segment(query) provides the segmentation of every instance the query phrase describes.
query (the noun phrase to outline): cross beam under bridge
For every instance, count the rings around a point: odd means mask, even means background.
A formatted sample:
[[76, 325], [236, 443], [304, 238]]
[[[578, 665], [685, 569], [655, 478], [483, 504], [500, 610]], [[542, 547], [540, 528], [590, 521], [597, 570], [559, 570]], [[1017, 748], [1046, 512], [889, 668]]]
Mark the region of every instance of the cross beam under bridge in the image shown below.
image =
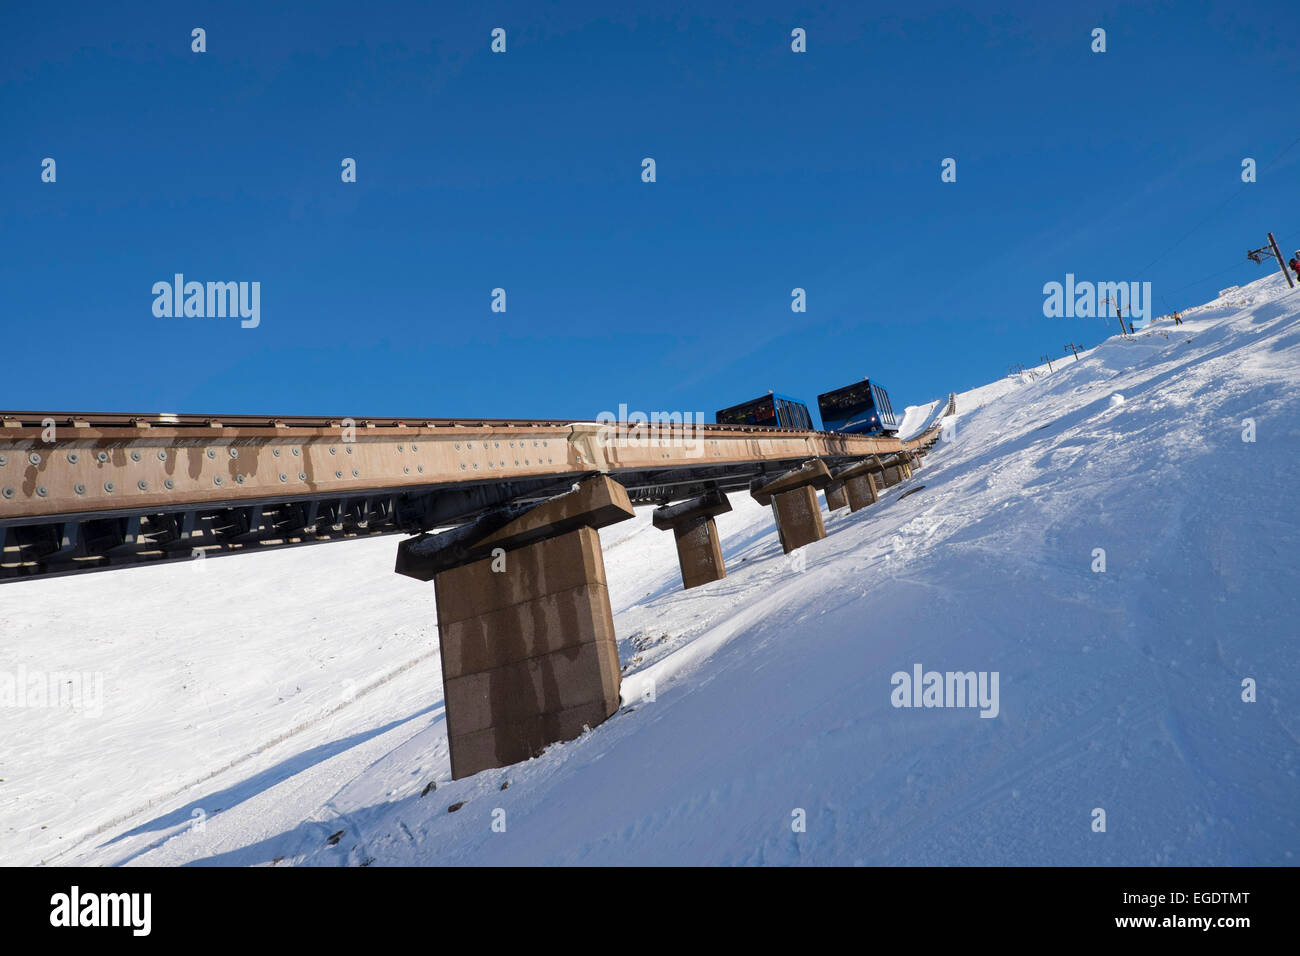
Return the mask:
[[248, 552], [378, 534], [417, 533], [460, 525], [505, 506], [547, 500], [593, 475], [606, 475], [624, 487], [632, 504], [669, 504], [713, 490], [737, 490], [816, 457], [832, 469], [874, 456], [883, 467], [926, 448], [939, 438], [938, 424], [913, 440], [743, 426], [569, 422], [560, 420], [366, 419], [35, 412], [0, 412], [0, 581], [80, 572], [136, 563]]

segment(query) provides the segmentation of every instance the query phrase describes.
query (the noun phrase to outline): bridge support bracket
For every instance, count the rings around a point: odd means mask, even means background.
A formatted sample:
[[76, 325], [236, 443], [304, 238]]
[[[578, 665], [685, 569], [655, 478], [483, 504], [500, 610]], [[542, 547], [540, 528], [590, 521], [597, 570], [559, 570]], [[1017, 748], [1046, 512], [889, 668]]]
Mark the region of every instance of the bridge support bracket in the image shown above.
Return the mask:
[[680, 503], [657, 508], [652, 516], [653, 525], [660, 530], [672, 530], [675, 536], [680, 569], [684, 588], [689, 589], [724, 578], [726, 571], [715, 521], [717, 515], [731, 511], [731, 506], [724, 493], [711, 489], [703, 495]]
[[834, 473], [835, 482], [842, 485], [850, 512], [855, 512], [877, 502], [877, 476], [881, 474], [881, 466], [877, 457], [860, 460], [839, 468]]
[[620, 705], [620, 666], [598, 528], [629, 518], [634, 512], [623, 487], [602, 474], [578, 483], [574, 490], [537, 504], [504, 508], [452, 531], [408, 539], [399, 546], [396, 571], [435, 584], [448, 739], [453, 780], [531, 758], [553, 743], [572, 739], [614, 714]]
[[831, 475], [825, 463], [819, 459], [812, 459], [799, 467], [775, 478], [756, 479], [750, 486], [751, 496], [761, 504], [771, 504], [784, 553], [788, 553], [825, 537], [825, 529], [816, 493], [831, 483]]
[[885, 487], [891, 487], [910, 477], [912, 472], [911, 466], [905, 458], [901, 458], [883, 469], [883, 483]]

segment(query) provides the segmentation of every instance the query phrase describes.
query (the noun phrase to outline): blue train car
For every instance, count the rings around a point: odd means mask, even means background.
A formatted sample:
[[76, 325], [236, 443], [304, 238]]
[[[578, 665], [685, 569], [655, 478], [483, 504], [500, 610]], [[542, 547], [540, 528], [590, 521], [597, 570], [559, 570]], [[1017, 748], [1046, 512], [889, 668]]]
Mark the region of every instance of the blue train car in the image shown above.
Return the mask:
[[789, 397], [768, 392], [765, 396], [718, 411], [715, 416], [716, 423], [726, 425], [751, 425], [808, 430], [814, 430], [809, 410], [804, 403]]
[[818, 403], [824, 430], [853, 434], [897, 434], [898, 423], [886, 390], [866, 379], [860, 382], [818, 395]]

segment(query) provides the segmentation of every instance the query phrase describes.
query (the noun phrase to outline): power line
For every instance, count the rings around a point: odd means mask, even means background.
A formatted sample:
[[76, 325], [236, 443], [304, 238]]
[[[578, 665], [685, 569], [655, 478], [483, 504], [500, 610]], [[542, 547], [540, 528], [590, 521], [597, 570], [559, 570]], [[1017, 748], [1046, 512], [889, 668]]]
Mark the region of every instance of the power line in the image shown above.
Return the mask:
[[[1163, 259], [1170, 252], [1242, 193], [1247, 186], [1253, 184], [1244, 182], [1239, 188], [1204, 217], [1146, 266], [1136, 273], [1141, 277], [1155, 264]], [[1260, 169], [1261, 172], [1267, 170], [1286, 154], [1289, 150], [1300, 143], [1300, 137], [1297, 137], [1272, 159]]]

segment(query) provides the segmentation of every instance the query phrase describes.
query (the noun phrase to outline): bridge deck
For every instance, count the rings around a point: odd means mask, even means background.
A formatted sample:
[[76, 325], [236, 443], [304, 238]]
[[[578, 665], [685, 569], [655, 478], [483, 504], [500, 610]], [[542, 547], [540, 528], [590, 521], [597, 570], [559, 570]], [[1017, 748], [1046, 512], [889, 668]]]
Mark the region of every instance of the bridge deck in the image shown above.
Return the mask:
[[633, 502], [662, 504], [691, 497], [711, 487], [726, 491], [747, 487], [753, 478], [819, 457], [832, 466], [868, 456], [892, 456], [924, 447], [937, 439], [937, 426], [912, 440], [740, 426], [469, 419], [343, 418], [42, 412], [0, 412], [0, 580], [76, 572], [126, 563], [189, 557], [196, 553], [234, 553], [373, 534], [422, 531], [459, 524], [500, 505], [549, 497], [586, 475], [606, 473], [626, 487]]

